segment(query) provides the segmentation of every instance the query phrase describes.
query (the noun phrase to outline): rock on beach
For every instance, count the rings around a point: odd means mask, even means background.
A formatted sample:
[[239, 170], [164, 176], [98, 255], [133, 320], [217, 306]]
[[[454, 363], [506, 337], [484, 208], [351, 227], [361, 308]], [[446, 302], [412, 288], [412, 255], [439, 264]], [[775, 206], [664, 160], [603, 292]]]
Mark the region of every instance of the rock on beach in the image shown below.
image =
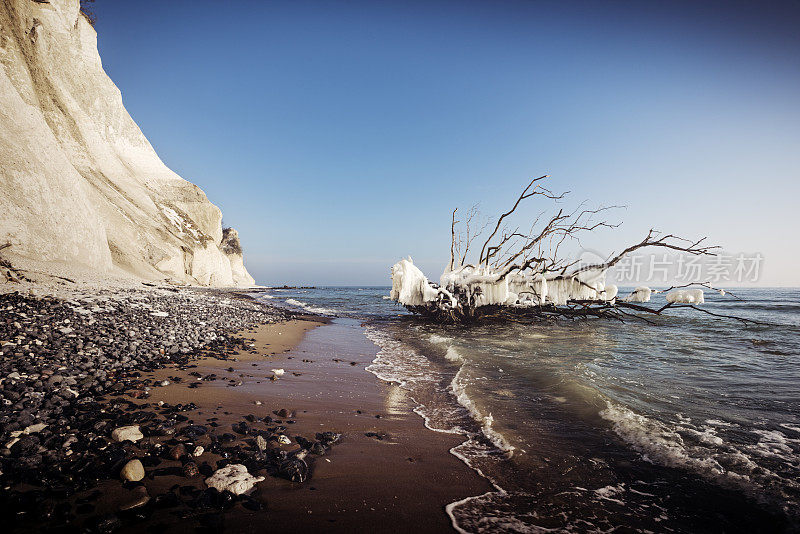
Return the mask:
[[241, 495], [251, 490], [256, 483], [263, 481], [266, 477], [255, 477], [249, 474], [246, 467], [241, 464], [232, 464], [218, 470], [210, 477], [205, 481], [208, 486], [216, 489], [221, 492], [226, 490], [236, 495]]
[[143, 435], [138, 425], [132, 425], [117, 428], [112, 433], [112, 439], [117, 442], [130, 441], [135, 442], [143, 438]]
[[126, 463], [120, 472], [120, 476], [123, 480], [137, 482], [143, 479], [145, 474], [144, 467], [140, 460], [134, 459]]

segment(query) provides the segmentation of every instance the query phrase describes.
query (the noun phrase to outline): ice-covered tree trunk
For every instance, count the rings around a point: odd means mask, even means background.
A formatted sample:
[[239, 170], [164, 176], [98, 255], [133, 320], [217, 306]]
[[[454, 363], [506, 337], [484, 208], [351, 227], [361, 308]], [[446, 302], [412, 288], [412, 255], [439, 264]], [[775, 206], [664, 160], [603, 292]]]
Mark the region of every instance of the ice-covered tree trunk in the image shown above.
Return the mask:
[[509, 211], [501, 215], [492, 226], [492, 231], [471, 263], [467, 261], [471, 246], [481, 231], [476, 232], [470, 227], [475, 215], [475, 207], [467, 215], [465, 232], [459, 228], [455, 210], [452, 218], [450, 260], [438, 282], [431, 281], [414, 264], [411, 258], [401, 260], [392, 267], [392, 287], [390, 298], [417, 314], [448, 322], [467, 322], [482, 318], [521, 319], [559, 316], [570, 317], [608, 317], [620, 319], [632, 312], [657, 313], [673, 307], [693, 307], [704, 302], [703, 287], [724, 293], [701, 281], [665, 291], [665, 304], [659, 308], [641, 306], [656, 292], [647, 287], [639, 287], [628, 296], [618, 297], [616, 285], [606, 283], [606, 272], [627, 255], [641, 248], [652, 247], [671, 249], [694, 255], [713, 255], [715, 247], [703, 245], [705, 238], [694, 241], [650, 230], [642, 241], [601, 263], [585, 265], [559, 256], [559, 247], [566, 241], [599, 228], [615, 228], [614, 224], [593, 221], [594, 217], [610, 208], [603, 207], [593, 210], [577, 210], [568, 214], [561, 209], [547, 219], [538, 218], [526, 234], [506, 226], [506, 221], [526, 199], [534, 197], [555, 201], [562, 199], [566, 194], [554, 194], [540, 184], [549, 176], [542, 176], [531, 181]]

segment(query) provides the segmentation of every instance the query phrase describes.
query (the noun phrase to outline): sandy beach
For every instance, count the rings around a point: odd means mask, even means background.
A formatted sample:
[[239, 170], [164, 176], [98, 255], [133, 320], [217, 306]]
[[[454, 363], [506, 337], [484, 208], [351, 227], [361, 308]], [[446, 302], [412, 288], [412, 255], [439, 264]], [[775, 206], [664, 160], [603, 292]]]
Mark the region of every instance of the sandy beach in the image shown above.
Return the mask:
[[[7, 491], [2, 505], [7, 510], [20, 503], [33, 507], [17, 513], [16, 531], [53, 528], [99, 532], [193, 532], [198, 531], [261, 532], [266, 526], [298, 532], [393, 531], [440, 532], [452, 529], [445, 504], [490, 490], [489, 484], [448, 451], [464, 438], [425, 429], [423, 419], [411, 410], [416, 406], [401, 387], [383, 382], [365, 370], [375, 357], [378, 348], [364, 336], [364, 328], [357, 320], [283, 314], [276, 310], [277, 318], [245, 327], [229, 338], [227, 348], [184, 350], [188, 357], [164, 361], [153, 369], [138, 364], [108, 383], [96, 398], [96, 433], [68, 438], [79, 421], [60, 429], [39, 414], [46, 427], [6, 423], [4, 435], [15, 438], [5, 447]], [[242, 496], [208, 489], [207, 478], [226, 465], [246, 462], [251, 475], [265, 478]], [[90, 463], [103, 466], [74, 490], [59, 490], [57, 483], [30, 483], [35, 474], [53, 468], [47, 459], [60, 454], [68, 463], [57, 468], [64, 474]], [[144, 437], [116, 444], [112, 430], [135, 420]], [[290, 481], [281, 462], [299, 458], [309, 467], [301, 481]], [[271, 309], [238, 293], [222, 293], [226, 305]], [[124, 464], [139, 459], [145, 471], [142, 480], [126, 480]], [[35, 452], [35, 447], [52, 448], [66, 438], [66, 451]], [[12, 386], [38, 376], [12, 375]], [[118, 310], [120, 332], [126, 328], [125, 315]], [[210, 298], [201, 292], [195, 297], [203, 307]], [[26, 469], [7, 468], [21, 459]], [[169, 297], [165, 297], [158, 309], [167, 309]], [[322, 432], [337, 436], [329, 444]], [[20, 345], [5, 343], [7, 353]], [[31, 301], [63, 305], [65, 301]], [[48, 515], [37, 514], [40, 509], [52, 510]]]
[[[197, 373], [217, 373], [221, 378], [193, 390], [180, 383], [156, 390], [149, 402], [196, 403], [199, 410], [184, 414], [196, 421], [216, 416], [220, 429], [228, 429], [247, 415], [279, 417], [274, 413], [285, 408], [291, 416], [288, 434], [311, 436], [322, 427], [343, 434], [330, 453], [314, 459], [311, 478], [302, 485], [273, 477], [260, 484], [253, 496], [265, 505], [263, 513], [236, 509], [225, 516], [225, 524], [232, 532], [260, 532], [266, 522], [272, 528], [302, 531], [440, 532], [450, 530], [450, 521], [443, 508], [449, 502], [490, 490], [489, 484], [447, 451], [464, 439], [424, 429], [422, 418], [412, 412], [413, 404], [398, 386], [384, 383], [363, 369], [374, 359], [376, 348], [359, 332], [360, 328], [354, 321], [320, 321], [312, 316], [273, 325], [264, 325], [243, 333], [253, 340], [253, 353], [239, 353], [231, 364], [211, 359], [198, 361]], [[185, 370], [180, 374], [165, 368], [152, 375], [158, 380], [177, 375], [192, 379]], [[284, 375], [276, 381], [269, 380], [274, 368], [284, 369]], [[227, 378], [243, 381], [241, 387], [226, 387]], [[178, 531], [186, 525], [177, 521], [174, 526]]]

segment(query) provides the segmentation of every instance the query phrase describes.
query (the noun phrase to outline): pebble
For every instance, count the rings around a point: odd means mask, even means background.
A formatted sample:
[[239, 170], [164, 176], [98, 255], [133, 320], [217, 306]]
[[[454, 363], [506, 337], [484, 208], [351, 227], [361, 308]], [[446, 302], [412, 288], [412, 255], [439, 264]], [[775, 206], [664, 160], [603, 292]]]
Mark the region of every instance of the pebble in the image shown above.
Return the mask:
[[179, 444], [170, 449], [168, 456], [173, 460], [178, 460], [188, 453], [184, 444]]
[[129, 441], [136, 442], [143, 438], [143, 435], [138, 425], [119, 427], [113, 431], [111, 436], [113, 440], [118, 442]]
[[290, 458], [281, 463], [279, 470], [280, 476], [294, 482], [305, 482], [308, 476], [309, 470], [308, 466], [303, 458], [297, 456], [293, 458]]
[[129, 495], [127, 495], [128, 499], [120, 506], [120, 511], [126, 511], [146, 505], [150, 501], [150, 497], [145, 486], [139, 486], [130, 491]]
[[[212, 477], [237, 464], [245, 486], [264, 479], [249, 474], [246, 467], [296, 480], [302, 479], [303, 464], [293, 460], [316, 448], [323, 454], [333, 441], [320, 439], [294, 444], [279, 424], [268, 417], [248, 419], [248, 425], [238, 427], [244, 434], [213, 435], [217, 424], [197, 425], [182, 412], [197, 411], [195, 404], [146, 403], [154, 387], [180, 382], [179, 378], [153, 380], [148, 373], [169, 365], [187, 369], [200, 354], [223, 361], [235, 359], [235, 352], [248, 348], [245, 340], [233, 333], [260, 324], [281, 321], [290, 316], [287, 312], [223, 292], [187, 288], [141, 290], [116, 288], [86, 291], [74, 290], [65, 298], [17, 293], [0, 293], [0, 403], [0, 443], [9, 447], [0, 452], [0, 486], [5, 492], [18, 494], [37, 507], [35, 512], [23, 511], [27, 518], [36, 517], [29, 531], [48, 531], [55, 521], [68, 524], [79, 508], [87, 514], [95, 513], [95, 501], [101, 494], [96, 490], [92, 502], [70, 503], [67, 496], [88, 492], [109, 479], [125, 480], [124, 488], [161, 476]], [[155, 508], [185, 507], [180, 514], [191, 508], [176, 493], [177, 488], [150, 497], [146, 488], [140, 485], [125, 492], [119, 511], [136, 512], [84, 518], [82, 530], [94, 533], [132, 527]], [[193, 489], [199, 493], [209, 492], [216, 513], [238, 501], [231, 490], [217, 491], [210, 484], [208, 490]], [[207, 451], [191, 442], [200, 438], [217, 461], [191, 461]], [[183, 460], [181, 467], [157, 467], [167, 458]], [[210, 374], [205, 381], [198, 372], [199, 383], [206, 384], [215, 377]], [[285, 446], [280, 449], [273, 445], [278, 440]], [[150, 313], [161, 312], [156, 319]]]
[[191, 478], [199, 474], [199, 469], [196, 463], [192, 462], [187, 463], [182, 466], [183, 475], [188, 478]]
[[143, 479], [145, 475], [143, 464], [139, 459], [133, 459], [126, 463], [120, 472], [120, 476], [123, 480], [137, 482]]
[[240, 495], [246, 493], [253, 487], [255, 483], [265, 480], [265, 477], [255, 477], [249, 474], [246, 467], [240, 464], [232, 464], [218, 470], [210, 477], [205, 482], [210, 488], [214, 488], [221, 492], [228, 491], [236, 495]]

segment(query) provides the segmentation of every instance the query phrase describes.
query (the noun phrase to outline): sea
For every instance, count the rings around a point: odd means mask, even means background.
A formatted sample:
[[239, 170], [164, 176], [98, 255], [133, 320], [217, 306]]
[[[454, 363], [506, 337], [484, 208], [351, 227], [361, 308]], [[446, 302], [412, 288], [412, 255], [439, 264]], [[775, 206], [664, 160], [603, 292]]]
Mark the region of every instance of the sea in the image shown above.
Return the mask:
[[[377, 357], [367, 370], [408, 390], [425, 425], [433, 431], [461, 434], [465, 440], [450, 452], [491, 482], [494, 490], [446, 505], [455, 529], [462, 532], [800, 532], [800, 289], [738, 289], [733, 296], [706, 291], [704, 311], [752, 319], [769, 325], [752, 325], [691, 310], [674, 310], [649, 321], [596, 319], [531, 324], [441, 325], [422, 320], [388, 299], [389, 287], [326, 287], [310, 289], [274, 289], [257, 296], [272, 304], [359, 322], [362, 333], [378, 347]], [[658, 305], [664, 295], [654, 295], [652, 305]]]

